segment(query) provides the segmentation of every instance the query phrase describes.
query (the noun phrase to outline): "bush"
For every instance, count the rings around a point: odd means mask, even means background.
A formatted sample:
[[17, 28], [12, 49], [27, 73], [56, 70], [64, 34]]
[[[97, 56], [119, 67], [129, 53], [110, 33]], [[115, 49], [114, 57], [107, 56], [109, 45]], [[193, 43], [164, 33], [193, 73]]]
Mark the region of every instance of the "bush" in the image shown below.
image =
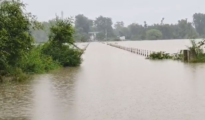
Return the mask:
[[46, 56], [51, 56], [53, 60], [54, 60], [60, 64], [61, 65], [65, 67], [68, 66], [76, 66], [80, 65], [82, 60], [81, 61], [81, 56], [83, 52], [81, 50], [77, 50], [69, 48], [69, 46], [64, 45], [60, 47], [56, 47], [52, 42], [47, 42], [49, 43], [44, 44], [42, 50], [43, 54], [48, 55]]
[[195, 63], [204, 63], [205, 61], [205, 54], [204, 54], [200, 53], [202, 54], [197, 54], [196, 58], [190, 61], [190, 62]]
[[151, 54], [148, 56], [148, 59], [170, 59], [173, 57], [167, 53], [163, 52], [155, 52]]
[[56, 20], [56, 24], [52, 26], [50, 30], [49, 41], [48, 43], [44, 44], [42, 50], [45, 55], [53, 57], [51, 58], [61, 65], [65, 67], [68, 66], [77, 66], [81, 64], [81, 56], [83, 52], [81, 49], [77, 50], [69, 46], [74, 45], [73, 35], [74, 33], [74, 29], [72, 24], [72, 20], [68, 19], [70, 18], [64, 19], [59, 19], [57, 16]]
[[19, 66], [23, 71], [23, 72], [31, 74], [36, 73], [43, 73], [57, 68], [61, 65], [55, 61], [54, 62], [51, 56], [48, 56], [42, 53], [42, 48], [43, 47], [39, 46], [34, 48], [26, 55], [25, 55], [19, 65]]
[[29, 76], [25, 74], [22, 70], [23, 69], [17, 68], [19, 67], [14, 67], [8, 66], [6, 70], [6, 74], [2, 75], [0, 75], [0, 82], [21, 82], [29, 78]]

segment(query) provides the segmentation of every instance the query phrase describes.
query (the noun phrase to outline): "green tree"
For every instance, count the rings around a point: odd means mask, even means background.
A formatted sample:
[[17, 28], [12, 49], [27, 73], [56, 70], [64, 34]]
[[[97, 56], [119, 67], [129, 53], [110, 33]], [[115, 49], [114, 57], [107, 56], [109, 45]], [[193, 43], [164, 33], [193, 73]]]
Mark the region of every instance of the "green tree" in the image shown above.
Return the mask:
[[[112, 26], [113, 22], [112, 24], [112, 19], [110, 18], [105, 17], [101, 16], [99, 17], [95, 20], [95, 26], [97, 30], [99, 33], [97, 34], [102, 34], [106, 35], [102, 38], [101, 39], [102, 36], [103, 35], [99, 35], [95, 36], [98, 37], [96, 38], [102, 40], [103, 38], [104, 40], [106, 36], [109, 38], [115, 37], [114, 32]], [[98, 36], [101, 36], [100, 39]]]
[[129, 32], [128, 28], [124, 26], [124, 22], [120, 21], [122, 22], [116, 22], [115, 26], [114, 24], [115, 30], [114, 28], [115, 35], [121, 37], [121, 36], [125, 36], [127, 40], [128, 37], [129, 39]]
[[75, 18], [75, 30], [80, 33], [87, 33], [87, 35], [90, 31], [90, 29], [92, 26], [93, 25], [92, 20], [90, 20], [86, 17], [84, 15], [80, 14], [81, 15], [77, 15]]
[[116, 22], [115, 26], [114, 24], [115, 29], [119, 29], [124, 27], [124, 22], [122, 21], [118, 22]]
[[51, 41], [51, 42], [56, 44], [56, 46], [61, 46], [66, 43], [70, 44], [74, 44], [73, 35], [74, 33], [74, 29], [72, 23], [72, 19], [69, 18], [65, 19], [61, 19], [57, 17], [56, 20], [56, 24], [51, 26], [50, 30], [49, 41]]
[[93, 31], [92, 30], [93, 25], [93, 21], [84, 16], [85, 15], [80, 14], [76, 16], [75, 19], [75, 33], [76, 31], [75, 37], [76, 35], [75, 39], [79, 41], [88, 41], [90, 37], [89, 32]]
[[155, 40], [162, 39], [163, 35], [162, 35], [161, 31], [160, 31], [156, 29], [152, 29], [147, 31], [146, 32], [146, 39], [151, 40]]
[[205, 37], [205, 14], [199, 13], [195, 13], [193, 16], [193, 22], [196, 30], [200, 36]]
[[71, 48], [73, 45], [76, 47], [74, 44], [73, 35], [74, 33], [74, 28], [72, 24], [72, 20], [70, 18], [64, 19], [59, 19], [57, 16], [56, 20], [56, 24], [51, 27], [50, 29], [49, 42], [44, 45], [42, 50], [44, 54], [50, 56], [61, 65], [64, 66], [75, 66], [80, 65], [81, 61], [81, 56], [83, 52], [80, 50]]
[[34, 40], [31, 34], [30, 28], [33, 28], [40, 27], [40, 24], [35, 20], [35, 16], [33, 16], [29, 13], [22, 12], [25, 7], [25, 6], [22, 2], [14, 0], [11, 1], [3, 1], [0, 5], [0, 57], [1, 55], [0, 62], [0, 71], [6, 71], [4, 70], [9, 68], [7, 67], [17, 67], [18, 64], [25, 55], [31, 50]]
[[141, 25], [134, 23], [128, 26], [128, 27], [130, 34], [130, 39], [135, 40], [144, 40], [145, 38], [145, 27], [144, 27]]
[[177, 32], [178, 32], [180, 38], [183, 39], [196, 38], [197, 37], [197, 33], [195, 29], [193, 27], [191, 23], [186, 20], [188, 19], [181, 19], [183, 20], [179, 20], [178, 23], [178, 28]]

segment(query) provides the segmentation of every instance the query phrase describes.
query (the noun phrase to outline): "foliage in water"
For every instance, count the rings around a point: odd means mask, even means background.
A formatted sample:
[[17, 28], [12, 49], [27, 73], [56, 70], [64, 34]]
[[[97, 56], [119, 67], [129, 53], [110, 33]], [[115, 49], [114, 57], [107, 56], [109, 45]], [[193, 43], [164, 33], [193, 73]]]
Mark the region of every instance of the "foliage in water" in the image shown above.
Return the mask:
[[205, 44], [205, 40], [201, 41], [197, 43], [195, 40], [191, 40], [191, 45], [192, 46], [188, 47], [188, 49], [190, 53], [191, 58], [192, 56], [192, 60], [190, 62], [196, 63], [201, 62], [205, 62], [205, 55], [203, 49], [203, 48]]
[[[35, 16], [34, 16], [29, 13], [22, 12], [25, 7], [25, 6], [22, 2], [13, 0], [14, 1], [5, 1], [1, 2], [0, 7], [0, 57], [0, 76], [6, 76], [10, 75], [15, 76], [21, 76], [23, 79], [23, 71], [19, 66], [19, 64], [22, 60], [31, 50], [33, 46], [32, 45], [34, 41], [29, 29], [32, 27], [33, 29], [37, 29], [41, 28], [41, 24], [40, 23], [36, 21]], [[15, 77], [19, 79], [21, 78], [17, 77]]]
[[155, 52], [151, 53], [148, 57], [148, 59], [156, 59], [160, 60], [165, 59], [170, 59], [173, 57], [167, 53], [163, 52]]
[[[50, 29], [49, 42], [42, 46], [34, 46], [34, 38], [32, 37], [30, 29], [43, 29], [40, 23], [36, 21], [35, 17], [29, 13], [25, 13], [23, 9], [26, 8], [24, 4], [18, 0], [13, 0], [11, 1], [5, 1], [1, 2], [0, 7], [0, 81], [6, 80], [7, 81], [20, 81], [28, 78], [29, 74], [39, 73], [43, 73], [60, 67], [61, 66], [75, 66], [80, 65], [81, 61], [81, 56], [83, 52], [82, 50], [77, 50], [69, 47], [71, 44], [74, 45], [73, 36], [74, 31], [72, 23], [70, 19], [60, 19], [56, 18], [55, 24]], [[69, 44], [67, 47], [65, 43]]]
[[43, 73], [47, 72], [51, 70], [53, 70], [60, 67], [60, 64], [52, 59], [52, 57], [44, 54], [42, 52], [42, 46], [38, 46], [34, 48], [27, 54], [27, 55], [23, 57], [22, 61], [19, 63], [19, 67], [23, 70], [23, 72], [30, 74], [37, 73]]
[[[81, 64], [81, 56], [83, 53], [83, 51], [82, 50], [70, 48], [70, 45], [74, 45], [75, 47], [73, 37], [74, 29], [72, 25], [72, 21], [68, 18], [69, 19], [59, 19], [57, 16], [56, 20], [56, 24], [51, 27], [49, 38], [49, 42], [44, 45], [42, 51], [43, 49], [43, 53], [47, 55], [52, 57], [52, 58], [63, 66], [77, 66]], [[65, 45], [66, 44], [68, 45]]]
[[53, 60], [57, 62], [61, 65], [65, 67], [68, 66], [76, 66], [80, 65], [82, 60], [81, 61], [81, 56], [83, 52], [83, 51], [75, 49], [70, 49], [69, 46], [63, 45], [60, 47], [54, 46], [56, 45], [51, 42], [47, 42], [49, 43], [44, 44], [42, 49], [43, 53], [44, 54], [48, 56], [51, 56]]

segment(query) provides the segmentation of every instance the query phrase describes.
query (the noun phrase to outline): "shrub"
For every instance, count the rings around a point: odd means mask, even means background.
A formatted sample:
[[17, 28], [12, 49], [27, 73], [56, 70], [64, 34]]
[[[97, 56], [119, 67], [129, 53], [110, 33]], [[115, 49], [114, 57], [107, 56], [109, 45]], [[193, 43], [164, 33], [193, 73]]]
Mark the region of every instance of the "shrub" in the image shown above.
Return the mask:
[[56, 47], [53, 43], [49, 42], [45, 44], [44, 45], [42, 49], [43, 54], [48, 55], [46, 56], [51, 56], [53, 60], [54, 60], [60, 64], [61, 65], [65, 67], [68, 66], [76, 66], [80, 65], [82, 60], [81, 59], [82, 51], [80, 50], [73, 49], [69, 48], [69, 46], [64, 45], [60, 47]]
[[77, 66], [81, 64], [81, 56], [83, 52], [81, 49], [77, 49], [71, 48], [71, 45], [76, 47], [74, 44], [73, 36], [74, 30], [71, 19], [67, 18], [68, 19], [59, 19], [57, 16], [56, 20], [56, 24], [52, 26], [50, 30], [49, 41], [48, 43], [44, 44], [42, 50], [44, 54], [52, 57], [52, 59], [56, 61], [61, 65], [65, 67], [68, 66]]
[[151, 53], [148, 57], [148, 59], [170, 59], [173, 57], [167, 53], [163, 52], [153, 52], [155, 53]]
[[42, 48], [43, 47], [39, 46], [34, 48], [26, 55], [25, 55], [19, 65], [20, 68], [26, 73], [32, 74], [35, 73], [43, 73], [54, 69], [59, 67], [60, 66], [55, 60], [54, 62], [51, 56], [48, 56], [42, 53]]

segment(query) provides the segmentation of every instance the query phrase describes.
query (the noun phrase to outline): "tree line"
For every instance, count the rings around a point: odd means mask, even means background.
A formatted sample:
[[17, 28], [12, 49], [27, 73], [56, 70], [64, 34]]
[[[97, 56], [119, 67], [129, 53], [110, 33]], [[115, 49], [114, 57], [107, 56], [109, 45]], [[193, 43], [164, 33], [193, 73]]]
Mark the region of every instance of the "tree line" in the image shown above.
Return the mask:
[[[143, 25], [137, 23], [133, 23], [127, 26], [125, 26], [123, 21], [120, 21], [113, 24], [112, 19], [108, 17], [99, 16], [94, 20], [92, 20], [88, 18], [82, 14], [75, 16], [74, 24], [75, 28], [74, 40], [77, 41], [89, 41], [90, 37], [90, 32], [98, 32], [96, 36], [97, 41], [98, 40], [119, 40], [119, 37], [126, 36], [124, 37], [128, 40], [147, 40], [168, 39], [185, 39], [200, 38], [204, 38], [205, 36], [205, 14], [201, 13], [195, 13], [193, 16], [193, 21], [189, 23], [187, 19], [183, 19], [179, 20], [176, 24], [165, 24], [164, 22], [165, 18], [161, 18], [163, 19], [159, 23], [151, 25], [148, 25], [145, 20]], [[32, 32], [33, 36], [38, 40], [36, 41], [47, 41], [48, 39], [49, 28], [51, 23], [53, 22], [53, 20], [49, 20], [51, 21], [41, 23], [46, 27], [45, 31], [41, 30], [42, 31], [34, 31]]]

